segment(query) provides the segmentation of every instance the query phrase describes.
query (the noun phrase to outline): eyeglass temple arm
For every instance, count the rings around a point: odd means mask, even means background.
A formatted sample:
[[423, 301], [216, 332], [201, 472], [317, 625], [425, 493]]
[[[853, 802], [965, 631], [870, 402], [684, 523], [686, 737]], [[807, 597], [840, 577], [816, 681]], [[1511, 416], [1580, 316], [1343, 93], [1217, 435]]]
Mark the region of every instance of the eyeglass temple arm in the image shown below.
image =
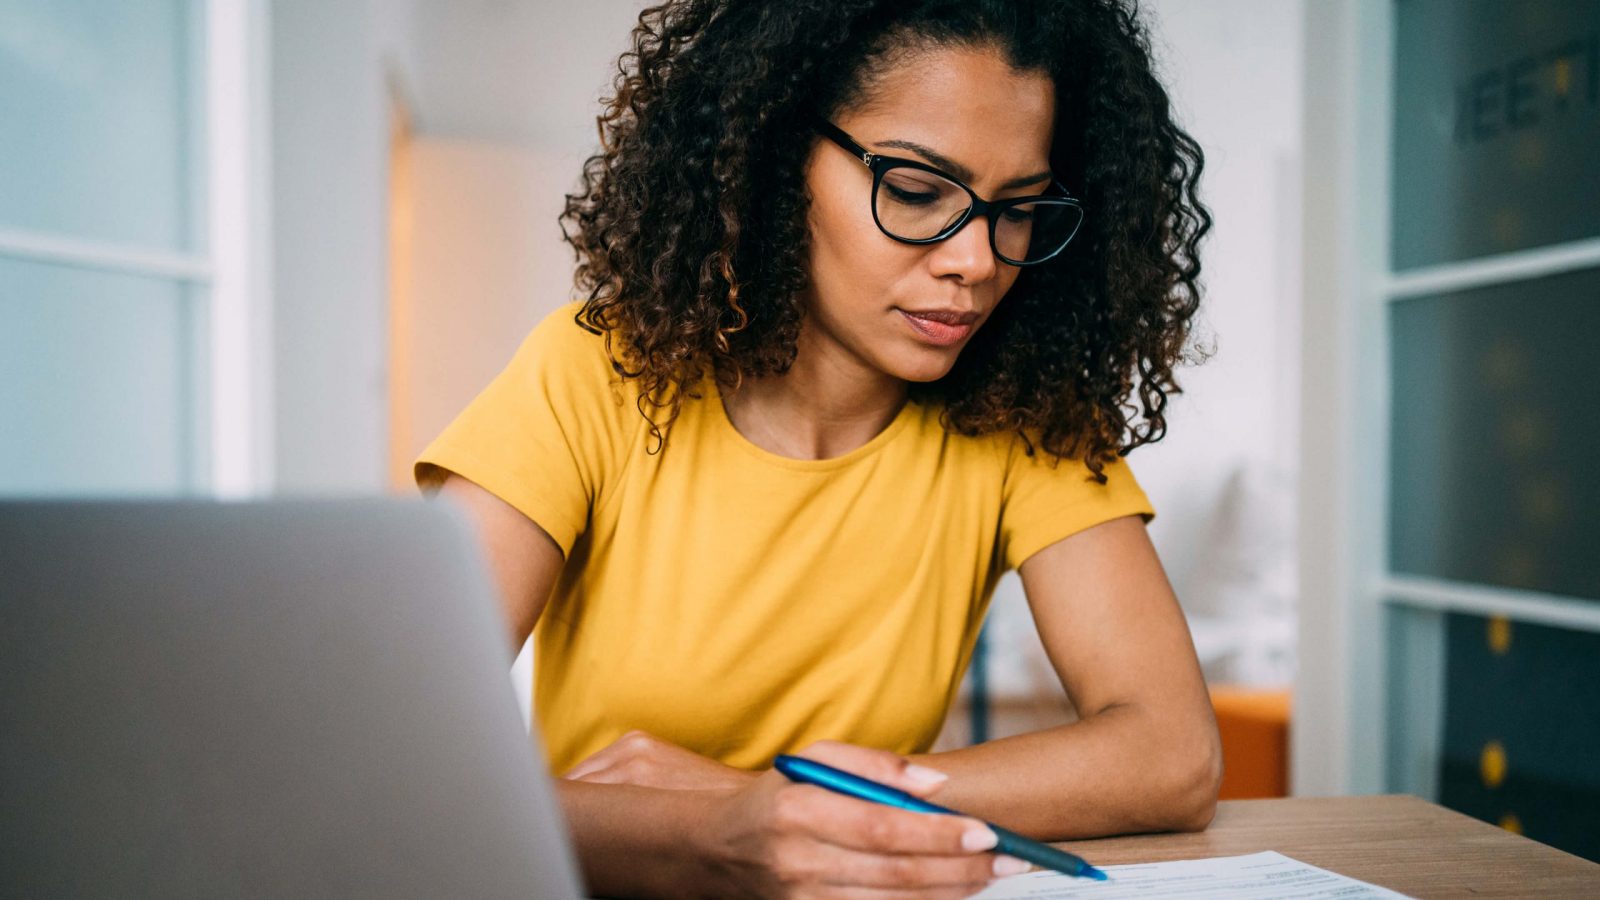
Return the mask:
[[842, 130], [826, 119], [819, 116], [815, 118], [815, 126], [818, 131], [858, 158], [870, 168], [875, 155], [852, 139]]

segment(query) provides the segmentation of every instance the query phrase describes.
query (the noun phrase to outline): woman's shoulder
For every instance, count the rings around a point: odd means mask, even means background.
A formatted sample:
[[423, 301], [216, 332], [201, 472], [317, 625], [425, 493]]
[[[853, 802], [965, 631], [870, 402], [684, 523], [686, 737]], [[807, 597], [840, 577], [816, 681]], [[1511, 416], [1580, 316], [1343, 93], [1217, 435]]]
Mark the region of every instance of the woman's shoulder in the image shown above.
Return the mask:
[[538, 381], [547, 388], [603, 393], [620, 403], [631, 380], [625, 379], [617, 365], [613, 364], [611, 343], [615, 341], [604, 332], [594, 331], [579, 321], [578, 315], [584, 304], [580, 301], [570, 301], [551, 311], [533, 327], [520, 344], [508, 368], [520, 377]]
[[531, 425], [551, 418], [542, 427], [570, 428], [600, 431], [624, 443], [642, 416], [637, 408], [635, 381], [625, 378], [612, 364], [605, 334], [591, 331], [576, 320], [583, 303], [574, 300], [552, 309], [526, 335], [494, 383], [480, 395], [475, 404], [494, 408], [495, 414]]
[[582, 301], [570, 301], [559, 306], [545, 315], [526, 335], [517, 352], [517, 361], [561, 368], [579, 375], [594, 375], [602, 372], [608, 379], [614, 372], [607, 350], [605, 334], [592, 331], [579, 321], [578, 315], [583, 306]]

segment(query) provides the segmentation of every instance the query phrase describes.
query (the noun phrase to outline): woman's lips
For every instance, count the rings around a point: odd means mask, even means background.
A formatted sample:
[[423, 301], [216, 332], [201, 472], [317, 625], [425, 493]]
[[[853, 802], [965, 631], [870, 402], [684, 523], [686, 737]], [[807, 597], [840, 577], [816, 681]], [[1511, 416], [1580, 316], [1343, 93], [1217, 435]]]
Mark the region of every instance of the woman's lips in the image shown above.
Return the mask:
[[948, 324], [912, 314], [904, 310], [897, 310], [917, 333], [927, 342], [939, 346], [949, 346], [958, 343], [967, 337], [974, 328], [976, 323], [966, 324]]

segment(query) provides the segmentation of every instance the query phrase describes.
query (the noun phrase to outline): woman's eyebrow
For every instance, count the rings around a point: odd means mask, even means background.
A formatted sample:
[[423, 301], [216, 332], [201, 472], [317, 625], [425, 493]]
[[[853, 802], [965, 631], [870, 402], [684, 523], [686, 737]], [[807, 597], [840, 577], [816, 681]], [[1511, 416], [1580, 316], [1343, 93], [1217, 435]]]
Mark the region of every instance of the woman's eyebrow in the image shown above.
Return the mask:
[[[922, 156], [929, 162], [945, 170], [965, 182], [973, 181], [972, 171], [932, 149], [911, 141], [895, 139], [876, 142], [875, 146], [909, 150]], [[1052, 177], [1049, 171], [1010, 180], [1000, 186], [1001, 190], [1023, 187], [1047, 180]]]

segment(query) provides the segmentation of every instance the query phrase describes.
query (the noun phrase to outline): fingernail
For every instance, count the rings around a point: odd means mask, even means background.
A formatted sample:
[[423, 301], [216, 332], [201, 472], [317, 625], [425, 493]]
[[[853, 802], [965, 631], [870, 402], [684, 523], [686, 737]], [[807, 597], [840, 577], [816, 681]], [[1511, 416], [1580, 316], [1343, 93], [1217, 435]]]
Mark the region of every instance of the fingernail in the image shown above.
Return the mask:
[[941, 783], [947, 780], [949, 776], [945, 773], [918, 764], [912, 763], [905, 766], [904, 773], [907, 778], [922, 785], [929, 786]]
[[962, 836], [961, 842], [964, 849], [968, 851], [979, 851], [991, 849], [998, 844], [998, 835], [988, 827], [971, 829], [965, 832]]
[[998, 877], [1006, 877], [1021, 874], [1031, 869], [1031, 865], [1025, 861], [1011, 856], [1003, 855], [997, 855], [993, 862], [993, 874]]

